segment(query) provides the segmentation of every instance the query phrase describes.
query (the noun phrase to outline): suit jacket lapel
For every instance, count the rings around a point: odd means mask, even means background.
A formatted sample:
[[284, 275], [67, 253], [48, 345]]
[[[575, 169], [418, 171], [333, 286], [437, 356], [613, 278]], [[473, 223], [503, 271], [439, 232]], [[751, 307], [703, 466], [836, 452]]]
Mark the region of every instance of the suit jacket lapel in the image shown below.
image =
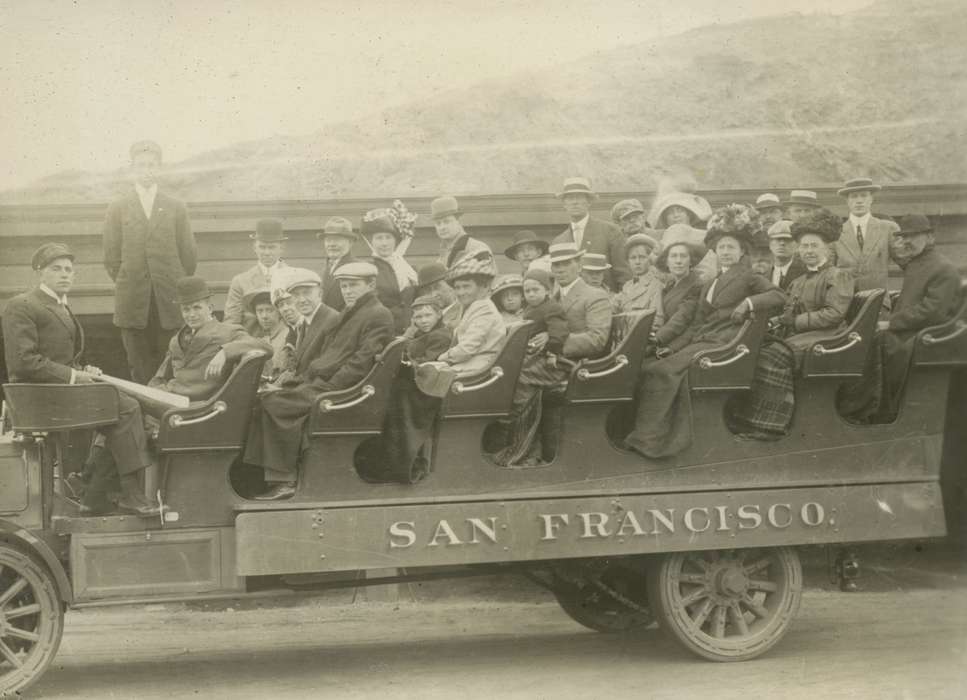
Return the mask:
[[149, 223], [148, 219], [146, 216], [137, 191], [135, 189], [131, 194], [128, 201], [128, 206], [134, 211], [134, 216], [140, 220], [146, 227]]
[[[847, 235], [842, 237], [843, 242], [854, 258], [859, 259], [861, 258], [863, 254], [860, 250], [856, 236], [856, 230], [851, 219], [847, 219]], [[865, 233], [868, 235], [868, 231]]]
[[149, 220], [150, 230], [153, 231], [157, 228], [162, 217], [160, 214], [163, 212], [164, 208], [163, 196], [159, 189], [156, 194], [153, 204], [151, 216]]
[[724, 290], [738, 278], [739, 274], [738, 265], [735, 265], [726, 272], [718, 277], [718, 283], [714, 291], [713, 298], [713, 302], [720, 297]]

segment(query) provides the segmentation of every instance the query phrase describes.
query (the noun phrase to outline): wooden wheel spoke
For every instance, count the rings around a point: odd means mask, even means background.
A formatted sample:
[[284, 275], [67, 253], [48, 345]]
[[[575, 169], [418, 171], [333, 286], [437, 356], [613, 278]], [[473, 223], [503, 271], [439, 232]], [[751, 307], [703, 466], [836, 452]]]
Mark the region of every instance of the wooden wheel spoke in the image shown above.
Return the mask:
[[708, 594], [707, 590], [703, 587], [695, 590], [681, 598], [681, 605], [685, 607], [691, 606], [703, 598], [707, 598]]
[[13, 637], [35, 643], [39, 641], [40, 637], [37, 633], [11, 626], [6, 628], [4, 636]]
[[695, 626], [700, 629], [704, 624], [710, 613], [712, 612], [714, 605], [710, 598], [705, 598], [700, 605], [692, 619]]
[[778, 592], [778, 584], [773, 582], [764, 580], [750, 579], [748, 586], [750, 590], [766, 592]]
[[28, 582], [22, 577], [18, 577], [0, 596], [0, 608], [4, 607], [7, 603], [24, 590], [28, 586]]
[[745, 573], [749, 576], [764, 570], [768, 568], [770, 564], [770, 560], [768, 557], [764, 557], [744, 567]]
[[743, 612], [740, 608], [738, 602], [734, 602], [730, 604], [729, 610], [731, 614], [731, 619], [732, 623], [740, 635], [745, 636], [749, 635], [749, 629]]
[[714, 614], [712, 616], [711, 632], [713, 637], [720, 638], [725, 638], [726, 616], [726, 607], [720, 605], [715, 608]]
[[750, 596], [746, 595], [740, 600], [757, 618], [764, 619], [769, 616], [769, 612], [765, 608], [755, 601]]
[[5, 610], [1, 613], [6, 620], [16, 619], [24, 616], [36, 614], [40, 612], [41, 608], [39, 604], [31, 604], [9, 610]]
[[695, 573], [688, 573], [682, 572], [677, 576], [679, 583], [695, 584], [704, 586], [706, 583], [706, 578], [704, 575]]
[[0, 654], [12, 665], [17, 668], [22, 667], [23, 663], [20, 658], [16, 655], [4, 641], [0, 640]]

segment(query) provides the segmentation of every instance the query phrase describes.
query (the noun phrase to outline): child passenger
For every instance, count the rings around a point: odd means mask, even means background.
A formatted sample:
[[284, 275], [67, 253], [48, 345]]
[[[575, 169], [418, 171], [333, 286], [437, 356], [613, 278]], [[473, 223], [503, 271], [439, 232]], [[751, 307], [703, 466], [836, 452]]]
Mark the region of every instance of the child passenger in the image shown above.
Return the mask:
[[407, 356], [413, 364], [436, 361], [440, 355], [448, 350], [452, 342], [452, 332], [443, 322], [442, 314], [444, 302], [440, 297], [434, 294], [428, 294], [416, 298], [412, 305], [412, 322], [416, 330], [414, 337], [408, 342], [406, 350]]
[[523, 312], [523, 319], [534, 322], [530, 333], [532, 337], [545, 332], [549, 338], [543, 350], [549, 355], [555, 357], [562, 354], [564, 343], [569, 333], [564, 308], [550, 296], [553, 284], [550, 274], [541, 269], [531, 269], [523, 276], [523, 295], [526, 302], [526, 307]]
[[500, 311], [505, 324], [509, 325], [522, 321], [523, 300], [522, 277], [517, 274], [507, 274], [498, 278], [491, 293], [491, 299]]

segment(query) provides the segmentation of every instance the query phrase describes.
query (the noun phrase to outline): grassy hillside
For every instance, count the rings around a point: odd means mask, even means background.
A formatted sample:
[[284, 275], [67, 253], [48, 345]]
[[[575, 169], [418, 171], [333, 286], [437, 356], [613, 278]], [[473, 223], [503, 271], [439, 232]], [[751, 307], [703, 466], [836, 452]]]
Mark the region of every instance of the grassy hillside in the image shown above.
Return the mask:
[[[307, 136], [279, 137], [217, 149], [173, 165], [168, 187], [189, 200], [312, 198], [355, 195], [456, 192], [541, 192], [555, 189], [565, 174], [590, 174], [599, 190], [651, 190], [664, 174], [691, 171], [701, 187], [790, 186], [838, 182], [859, 173], [887, 182], [950, 182], [967, 180], [967, 41], [967, 3], [956, 0], [917, 2], [882, 0], [868, 9], [839, 17], [791, 15], [697, 29], [678, 36], [601, 53], [557, 68], [434, 95], [358, 122], [334, 125]], [[49, 177], [29, 188], [2, 194], [3, 201], [73, 201], [108, 198], [118, 186], [119, 173], [95, 174], [73, 172]]]

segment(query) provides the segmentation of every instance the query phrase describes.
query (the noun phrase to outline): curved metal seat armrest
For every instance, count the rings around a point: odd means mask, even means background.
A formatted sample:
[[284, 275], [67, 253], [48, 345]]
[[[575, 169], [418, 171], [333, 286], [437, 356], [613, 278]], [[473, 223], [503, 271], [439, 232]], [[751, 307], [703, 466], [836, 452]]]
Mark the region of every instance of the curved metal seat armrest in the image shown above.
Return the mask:
[[566, 393], [567, 401], [571, 403], [585, 403], [627, 401], [632, 399], [649, 334], [654, 320], [655, 312], [651, 311], [628, 314], [632, 321], [630, 326], [614, 350], [604, 357], [584, 359], [571, 370]]
[[947, 322], [922, 329], [916, 336], [914, 363], [918, 365], [929, 365], [955, 367], [967, 366], [967, 280], [961, 280], [960, 293], [960, 302], [957, 312]]
[[768, 314], [759, 313], [745, 321], [731, 341], [721, 346], [698, 352], [692, 357], [689, 373], [689, 387], [694, 390], [726, 390], [747, 389], [751, 387], [759, 350], [763, 341], [768, 320]]
[[[759, 314], [754, 317], [747, 319], [739, 329], [734, 337], [727, 343], [717, 347], [711, 348], [697, 352], [692, 359], [692, 366], [717, 366], [723, 361], [730, 361], [738, 354], [748, 354], [753, 348], [757, 350], [760, 345], [765, 332], [765, 328], [768, 320], [766, 314]], [[714, 364], [703, 363], [706, 359]]]

